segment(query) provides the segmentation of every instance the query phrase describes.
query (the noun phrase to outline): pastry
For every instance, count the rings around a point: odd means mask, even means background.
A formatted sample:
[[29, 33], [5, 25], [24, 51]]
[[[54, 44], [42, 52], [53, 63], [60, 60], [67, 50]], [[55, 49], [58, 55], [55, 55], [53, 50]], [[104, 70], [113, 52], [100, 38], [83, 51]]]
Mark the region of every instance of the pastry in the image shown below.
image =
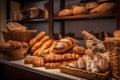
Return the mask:
[[71, 9], [65, 9], [61, 10], [58, 14], [58, 16], [69, 16], [73, 14]]

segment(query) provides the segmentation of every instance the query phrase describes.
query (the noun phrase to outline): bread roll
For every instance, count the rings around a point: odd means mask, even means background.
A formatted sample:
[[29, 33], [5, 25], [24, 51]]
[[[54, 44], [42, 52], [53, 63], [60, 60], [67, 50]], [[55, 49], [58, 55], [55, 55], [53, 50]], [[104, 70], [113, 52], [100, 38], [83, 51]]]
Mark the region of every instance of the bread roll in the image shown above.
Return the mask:
[[37, 42], [39, 41], [45, 36], [46, 32], [42, 31], [39, 33], [33, 38], [29, 41], [29, 45], [32, 46]]
[[77, 6], [72, 9], [74, 10], [72, 10], [74, 15], [87, 14], [88, 13], [87, 9], [83, 6]]
[[120, 36], [120, 30], [116, 30], [115, 32], [114, 30], [113, 36], [117, 38], [119, 38]]
[[50, 39], [50, 37], [48, 36], [43, 36], [45, 37], [41, 38], [41, 40], [37, 42], [32, 46], [31, 51], [31, 52], [35, 52], [38, 48], [40, 48], [43, 43]]
[[71, 9], [65, 9], [61, 10], [58, 14], [58, 16], [69, 16], [73, 14]]
[[85, 6], [86, 9], [91, 9], [96, 8], [99, 4], [96, 2], [91, 1], [93, 2], [88, 2]]

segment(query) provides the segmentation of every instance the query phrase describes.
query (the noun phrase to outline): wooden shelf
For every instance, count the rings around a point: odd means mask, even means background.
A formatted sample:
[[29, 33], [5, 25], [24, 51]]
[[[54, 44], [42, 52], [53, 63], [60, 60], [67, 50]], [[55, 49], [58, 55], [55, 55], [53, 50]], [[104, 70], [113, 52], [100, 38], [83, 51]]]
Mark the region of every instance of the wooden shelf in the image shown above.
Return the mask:
[[26, 0], [13, 0], [11, 1], [23, 2], [28, 2], [39, 1], [47, 1], [45, 0], [28, 0], [30, 1]]
[[22, 20], [18, 21], [20, 20], [7, 20], [7, 22], [11, 22], [9, 21], [16, 22], [29, 22], [27, 23], [32, 22], [48, 22], [48, 19], [42, 18], [40, 19], [32, 19]]
[[58, 17], [58, 16], [53, 18], [53, 20], [59, 21], [62, 20], [68, 20], [81, 19], [94, 19], [98, 18], [96, 19], [101, 18], [112, 18], [113, 17], [114, 19], [116, 14], [114, 13], [102, 13], [100, 14], [90, 14], [82, 15], [70, 16]]

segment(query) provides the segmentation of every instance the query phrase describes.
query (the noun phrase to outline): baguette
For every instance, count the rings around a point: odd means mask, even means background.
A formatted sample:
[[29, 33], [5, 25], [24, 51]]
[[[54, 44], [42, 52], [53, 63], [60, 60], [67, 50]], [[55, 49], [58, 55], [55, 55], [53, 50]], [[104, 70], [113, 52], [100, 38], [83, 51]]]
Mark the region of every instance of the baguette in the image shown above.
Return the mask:
[[37, 49], [41, 47], [44, 42], [50, 39], [50, 37], [48, 36], [44, 36], [41, 40], [35, 43], [31, 49], [31, 52], [35, 52]]
[[66, 53], [61, 55], [59, 54], [51, 54], [44, 56], [44, 61], [47, 62], [60, 61], [71, 60], [75, 60], [79, 58], [81, 56], [79, 54], [71, 53]]
[[39, 47], [37, 51], [34, 51], [36, 52], [32, 54], [38, 56], [44, 51], [42, 50], [44, 50], [48, 48], [52, 45], [52, 40], [50, 39], [48, 40], [44, 43], [43, 44], [40, 48]]
[[37, 42], [43, 38], [46, 34], [44, 31], [42, 31], [39, 33], [33, 38], [29, 41], [29, 45], [32, 46]]

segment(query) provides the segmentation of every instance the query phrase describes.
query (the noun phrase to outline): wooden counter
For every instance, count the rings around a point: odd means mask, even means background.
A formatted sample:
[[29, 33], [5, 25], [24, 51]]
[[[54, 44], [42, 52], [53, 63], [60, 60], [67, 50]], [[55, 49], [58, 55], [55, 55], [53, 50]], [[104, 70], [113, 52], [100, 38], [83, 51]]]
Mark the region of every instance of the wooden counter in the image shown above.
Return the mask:
[[45, 69], [45, 67], [34, 67], [30, 64], [24, 64], [24, 59], [11, 61], [6, 60], [2, 58], [0, 58], [0, 63], [4, 66], [3, 69], [1, 68], [3, 71], [1, 71], [5, 74], [2, 74], [4, 79], [5, 80], [34, 80], [32, 79], [36, 80], [34, 79], [39, 80], [87, 80], [79, 77], [78, 77], [67, 74], [61, 73], [59, 69]]

